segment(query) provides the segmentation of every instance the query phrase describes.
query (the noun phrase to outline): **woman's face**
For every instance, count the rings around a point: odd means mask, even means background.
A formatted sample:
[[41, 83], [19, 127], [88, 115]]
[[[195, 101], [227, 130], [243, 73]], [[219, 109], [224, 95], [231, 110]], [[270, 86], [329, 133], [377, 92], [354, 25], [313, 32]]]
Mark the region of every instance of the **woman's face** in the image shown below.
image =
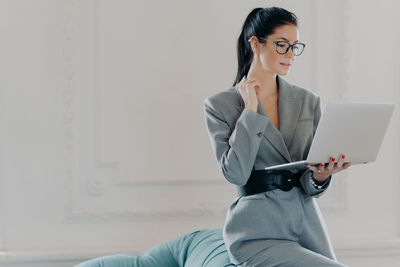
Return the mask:
[[286, 41], [292, 44], [298, 42], [299, 33], [297, 27], [291, 24], [287, 24], [276, 28], [273, 34], [267, 36], [266, 39], [271, 41], [264, 41], [264, 44], [261, 44], [260, 52], [258, 56], [262, 67], [265, 71], [271, 72], [275, 74], [282, 75], [287, 75], [291, 66], [295, 60], [292, 49], [289, 49], [287, 53], [282, 55], [276, 52], [276, 45], [272, 41]]

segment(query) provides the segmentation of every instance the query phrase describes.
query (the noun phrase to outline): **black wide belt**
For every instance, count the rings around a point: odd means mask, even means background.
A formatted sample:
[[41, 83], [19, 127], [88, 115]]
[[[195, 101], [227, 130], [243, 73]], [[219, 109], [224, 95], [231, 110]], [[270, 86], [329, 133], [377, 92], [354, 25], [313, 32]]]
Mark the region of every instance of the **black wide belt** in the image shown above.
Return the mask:
[[277, 171], [257, 170], [253, 170], [247, 182], [244, 186], [238, 187], [239, 196], [244, 196], [251, 195], [272, 190], [279, 188], [284, 191], [289, 191], [295, 186], [300, 186], [300, 183], [299, 179], [304, 172], [293, 173], [290, 171]]

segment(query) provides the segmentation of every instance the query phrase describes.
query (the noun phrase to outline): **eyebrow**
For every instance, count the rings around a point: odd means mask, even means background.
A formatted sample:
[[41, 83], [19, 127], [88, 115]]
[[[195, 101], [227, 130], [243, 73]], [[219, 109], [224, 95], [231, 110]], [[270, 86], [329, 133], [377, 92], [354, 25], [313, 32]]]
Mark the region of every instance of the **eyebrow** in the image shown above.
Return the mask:
[[[283, 37], [279, 37], [278, 39], [282, 39], [288, 42], [289, 42], [289, 40]], [[295, 43], [299, 41], [297, 40], [295, 41], [293, 42]]]

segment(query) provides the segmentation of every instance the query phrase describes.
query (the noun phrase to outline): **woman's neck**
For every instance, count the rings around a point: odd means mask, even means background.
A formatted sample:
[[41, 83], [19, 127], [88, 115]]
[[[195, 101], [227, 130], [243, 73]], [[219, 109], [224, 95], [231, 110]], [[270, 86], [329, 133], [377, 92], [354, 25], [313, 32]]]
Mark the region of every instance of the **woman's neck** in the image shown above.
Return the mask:
[[277, 83], [276, 78], [277, 75], [275, 73], [267, 72], [263, 71], [252, 64], [250, 67], [247, 77], [247, 78], [251, 80], [254, 79], [260, 82], [260, 83], [262, 87], [258, 92], [258, 96], [261, 98], [269, 98], [274, 97], [278, 95], [278, 87]]

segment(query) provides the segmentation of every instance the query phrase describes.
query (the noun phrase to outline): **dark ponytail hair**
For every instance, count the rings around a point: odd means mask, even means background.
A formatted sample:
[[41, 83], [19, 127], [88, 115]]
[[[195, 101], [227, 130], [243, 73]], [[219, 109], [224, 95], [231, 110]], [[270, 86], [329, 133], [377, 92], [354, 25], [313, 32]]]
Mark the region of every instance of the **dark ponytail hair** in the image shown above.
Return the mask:
[[253, 57], [253, 53], [249, 40], [252, 36], [256, 36], [261, 44], [266, 41], [259, 39], [261, 38], [265, 38], [269, 35], [274, 33], [275, 28], [283, 25], [290, 24], [297, 26], [298, 23], [296, 15], [282, 8], [276, 7], [271, 7], [269, 8], [255, 8], [249, 13], [242, 27], [242, 30], [237, 42], [238, 71], [233, 86], [239, 83], [243, 77], [248, 74]]

